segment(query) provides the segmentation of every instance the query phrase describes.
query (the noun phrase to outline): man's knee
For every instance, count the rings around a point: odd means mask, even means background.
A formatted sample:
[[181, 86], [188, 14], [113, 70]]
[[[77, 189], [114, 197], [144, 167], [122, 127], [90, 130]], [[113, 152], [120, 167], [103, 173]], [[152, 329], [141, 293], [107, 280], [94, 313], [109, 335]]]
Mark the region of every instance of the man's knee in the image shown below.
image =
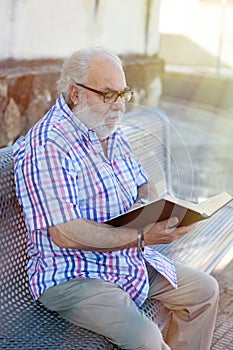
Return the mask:
[[165, 344], [160, 331], [158, 327], [154, 322], [148, 319], [136, 324], [134, 319], [128, 327], [124, 327], [124, 331], [121, 334], [120, 339], [118, 339], [118, 344], [121, 348], [125, 349], [144, 350], [169, 350], [170, 348]]
[[[181, 284], [180, 288], [189, 295], [193, 300], [198, 299], [203, 300], [214, 299], [218, 299], [219, 291], [219, 287], [216, 279], [207, 273], [196, 269], [192, 269], [192, 268], [179, 263], [178, 262], [176, 266], [177, 270], [179, 284]], [[179, 291], [179, 286], [178, 289]], [[185, 301], [185, 296], [184, 299]]]
[[210, 275], [206, 274], [205, 278], [201, 284], [200, 287], [206, 295], [206, 299], [209, 299], [218, 300], [219, 296], [219, 287], [218, 283], [216, 279]]

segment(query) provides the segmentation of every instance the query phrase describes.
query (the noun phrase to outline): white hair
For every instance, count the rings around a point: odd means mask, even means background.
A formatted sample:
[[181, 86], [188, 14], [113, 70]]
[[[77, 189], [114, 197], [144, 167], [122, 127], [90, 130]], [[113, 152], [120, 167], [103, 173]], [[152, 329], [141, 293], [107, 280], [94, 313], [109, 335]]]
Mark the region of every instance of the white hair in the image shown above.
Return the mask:
[[74, 53], [68, 58], [64, 61], [59, 80], [57, 81], [57, 85], [58, 93], [63, 95], [65, 100], [69, 105], [70, 101], [70, 86], [77, 82], [83, 84], [87, 82], [89, 66], [93, 59], [104, 54], [109, 56], [113, 58], [119, 65], [123, 66], [122, 60], [114, 53], [107, 49], [99, 47], [95, 47], [97, 48], [92, 48], [82, 49]]

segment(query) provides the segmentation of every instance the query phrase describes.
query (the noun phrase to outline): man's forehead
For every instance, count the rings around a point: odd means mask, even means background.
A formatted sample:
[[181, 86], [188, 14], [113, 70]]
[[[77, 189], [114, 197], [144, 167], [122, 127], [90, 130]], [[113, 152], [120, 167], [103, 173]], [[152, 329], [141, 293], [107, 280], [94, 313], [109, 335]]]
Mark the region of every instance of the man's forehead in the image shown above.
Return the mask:
[[95, 86], [99, 85], [103, 85], [107, 88], [113, 88], [115, 84], [120, 85], [119, 88], [125, 87], [126, 84], [125, 79], [125, 75], [121, 65], [113, 58], [112, 57], [105, 54], [106, 55], [99, 56], [92, 60], [89, 71], [88, 78], [88, 83], [92, 83], [96, 85]]

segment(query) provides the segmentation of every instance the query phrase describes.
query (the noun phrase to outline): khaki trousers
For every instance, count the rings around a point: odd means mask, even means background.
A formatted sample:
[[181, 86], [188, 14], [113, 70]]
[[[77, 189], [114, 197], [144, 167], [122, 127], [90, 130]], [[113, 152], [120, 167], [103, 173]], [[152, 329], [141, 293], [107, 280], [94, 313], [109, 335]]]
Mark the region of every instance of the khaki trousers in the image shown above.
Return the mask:
[[121, 348], [130, 350], [209, 350], [215, 323], [218, 303], [218, 285], [215, 279], [207, 274], [176, 262], [176, 267], [179, 285], [177, 290], [172, 287], [165, 278], [149, 266], [148, 270], [150, 283], [149, 298], [160, 300], [167, 308], [173, 310], [166, 337], [164, 340], [157, 325], [146, 317], [135, 305], [127, 293], [115, 284], [96, 279], [75, 279], [47, 289], [39, 299], [48, 309], [57, 311], [61, 316], [78, 325], [104, 335]]

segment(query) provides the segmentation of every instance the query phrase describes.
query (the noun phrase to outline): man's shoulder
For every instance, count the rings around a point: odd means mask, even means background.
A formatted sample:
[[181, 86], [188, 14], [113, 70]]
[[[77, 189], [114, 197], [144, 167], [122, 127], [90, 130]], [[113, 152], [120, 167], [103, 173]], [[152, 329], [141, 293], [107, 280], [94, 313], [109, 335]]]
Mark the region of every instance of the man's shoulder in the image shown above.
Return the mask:
[[68, 143], [69, 138], [68, 137], [70, 127], [69, 123], [62, 113], [57, 108], [55, 104], [34, 126], [30, 128], [26, 135], [21, 137], [15, 142], [13, 146], [14, 156], [17, 157], [20, 153], [22, 157], [24, 153], [29, 154], [34, 153], [42, 147], [52, 146], [60, 149], [64, 148]]

